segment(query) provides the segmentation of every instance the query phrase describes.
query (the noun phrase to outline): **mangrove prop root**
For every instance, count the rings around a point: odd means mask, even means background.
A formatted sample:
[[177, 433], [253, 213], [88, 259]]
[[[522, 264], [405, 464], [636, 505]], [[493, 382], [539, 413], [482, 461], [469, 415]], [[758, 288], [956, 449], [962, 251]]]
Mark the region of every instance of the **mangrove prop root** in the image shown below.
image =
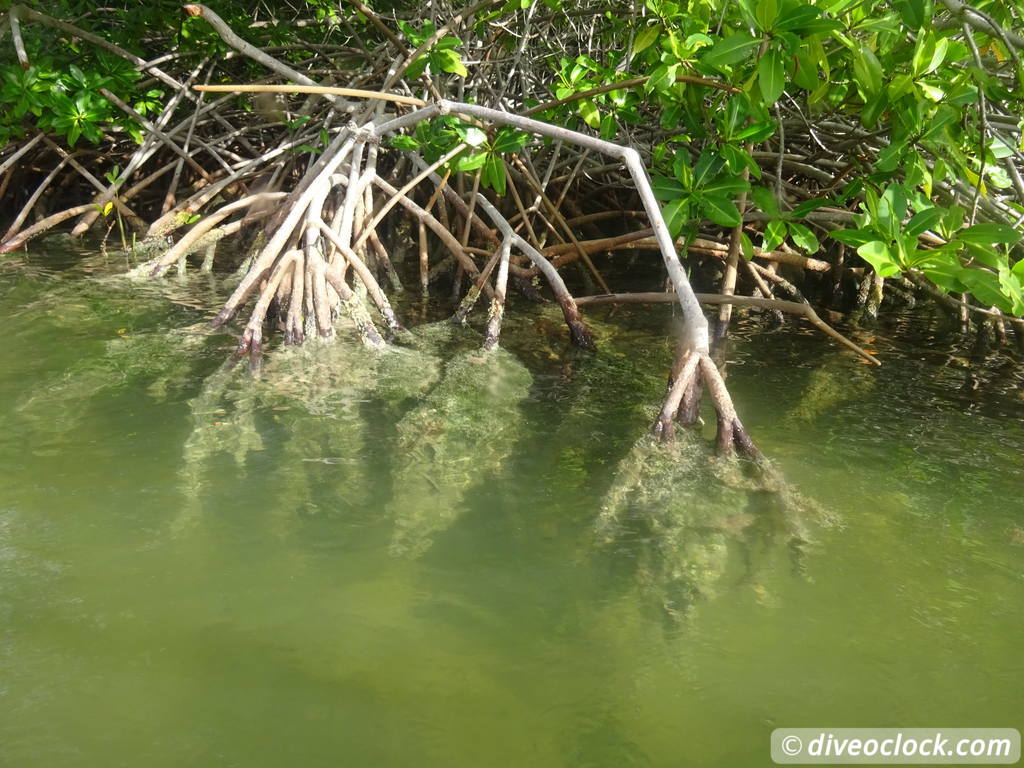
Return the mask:
[[[760, 455], [737, 416], [723, 379], [709, 355], [708, 323], [684, 273], [637, 151], [527, 118], [474, 105], [443, 100], [388, 121], [351, 126], [335, 138], [285, 203], [278, 227], [216, 319], [217, 324], [228, 320], [258, 284], [261, 294], [240, 343], [240, 350], [256, 351], [261, 340], [260, 329], [271, 298], [280, 291], [298, 293], [299, 278], [292, 272], [302, 265], [289, 245], [304, 239], [317, 324], [322, 335], [328, 335], [336, 305], [328, 305], [327, 286], [351, 316], [365, 345], [375, 347], [385, 342], [345, 277], [350, 265], [390, 328], [400, 327], [379, 286], [359, 256], [388, 209], [399, 204], [415, 216], [421, 235], [430, 228], [473, 280], [464, 307], [455, 317], [463, 317], [481, 287], [491, 298], [484, 349], [494, 349], [498, 345], [513, 246], [525, 255], [546, 279], [563, 312], [573, 342], [585, 347], [593, 347], [592, 335], [579, 314], [579, 308], [554, 265], [539, 251], [522, 201], [516, 192], [516, 202], [531, 239], [523, 238], [474, 185], [473, 208], [479, 208], [501, 235], [501, 246], [483, 274], [446, 224], [433, 216], [431, 209], [440, 191], [462, 212], [467, 233], [476, 214], [435, 172], [441, 162], [429, 164], [413, 153], [412, 158], [420, 172], [399, 189], [376, 175], [376, 152], [361, 171], [365, 146], [372, 146], [385, 134], [405, 129], [441, 114], [454, 113], [547, 136], [611, 155], [624, 163], [637, 188], [674, 291], [668, 298], [678, 302], [683, 313], [679, 364], [653, 431], [661, 440], [671, 440], [675, 422], [695, 420], [701, 391], [706, 388], [718, 416], [718, 450], [756, 457]], [[353, 222], [354, 212], [373, 213], [363, 198], [372, 183], [389, 196], [385, 205], [365, 221]], [[408, 197], [418, 182], [429, 177], [438, 188], [425, 209]], [[328, 228], [322, 206], [336, 187], [344, 202], [335, 226]], [[427, 275], [427, 251], [420, 244], [420, 271]], [[488, 273], [498, 261], [493, 288], [488, 285]], [[298, 338], [294, 320], [288, 324], [290, 338]], [[448, 154], [446, 160], [465, 149], [460, 146]], [[330, 262], [324, 260], [320, 250], [331, 253]], [[577, 251], [581, 248], [570, 232]], [[818, 318], [803, 311], [813, 322]]]

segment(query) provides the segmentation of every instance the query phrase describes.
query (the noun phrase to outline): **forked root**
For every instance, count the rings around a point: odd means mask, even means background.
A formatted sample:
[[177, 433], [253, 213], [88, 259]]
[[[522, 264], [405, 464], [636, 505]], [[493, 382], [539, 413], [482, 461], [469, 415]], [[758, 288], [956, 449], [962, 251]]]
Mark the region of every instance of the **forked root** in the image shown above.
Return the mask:
[[716, 444], [718, 452], [723, 455], [738, 455], [760, 462], [764, 460], [764, 456], [756, 446], [737, 415], [736, 410], [717, 365], [708, 353], [695, 350], [681, 343], [676, 355], [665, 400], [652, 428], [653, 436], [665, 443], [673, 440], [676, 423], [689, 426], [699, 423], [699, 410], [702, 392], [706, 389], [716, 412], [717, 430]]

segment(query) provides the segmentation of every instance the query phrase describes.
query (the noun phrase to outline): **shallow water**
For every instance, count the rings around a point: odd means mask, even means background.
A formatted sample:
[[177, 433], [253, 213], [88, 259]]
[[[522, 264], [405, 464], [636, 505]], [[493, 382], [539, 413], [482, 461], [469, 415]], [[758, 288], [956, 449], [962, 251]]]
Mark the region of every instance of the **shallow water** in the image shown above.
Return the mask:
[[[770, 333], [744, 323], [730, 353], [729, 384], [748, 429], [797, 490], [822, 507], [800, 521], [804, 545], [763, 527], [753, 501], [715, 531], [724, 555], [695, 569], [696, 597], [683, 611], [668, 612], [648, 561], [655, 536], [600, 540], [594, 529], [617, 469], [646, 428], [672, 354], [665, 338], [670, 308], [590, 311], [602, 348], [595, 354], [573, 351], [552, 311], [521, 306], [509, 314], [505, 341], [533, 378], [527, 387], [517, 367], [486, 397], [454, 402], [453, 356], [472, 357], [473, 336], [446, 339], [365, 376], [364, 352], [342, 343], [337, 364], [307, 375], [271, 359], [259, 385], [219, 370], [232, 338], [175, 332], [206, 320], [224, 288], [211, 277], [152, 286], [102, 282], [119, 264], [67, 251], [0, 263], [0, 568], [0, 766], [337, 766], [753, 766], [770, 764], [768, 734], [778, 726], [1024, 726], [1024, 482], [1024, 403], [1017, 371], [991, 364], [977, 389], [964, 390], [959, 354], [908, 321], [904, 342], [881, 330], [865, 339], [886, 363], [872, 368], [798, 325]], [[481, 407], [501, 416], [493, 441], [452, 423]], [[722, 496], [709, 475], [706, 492], [691, 489], [685, 503], [694, 516], [718, 514]]]

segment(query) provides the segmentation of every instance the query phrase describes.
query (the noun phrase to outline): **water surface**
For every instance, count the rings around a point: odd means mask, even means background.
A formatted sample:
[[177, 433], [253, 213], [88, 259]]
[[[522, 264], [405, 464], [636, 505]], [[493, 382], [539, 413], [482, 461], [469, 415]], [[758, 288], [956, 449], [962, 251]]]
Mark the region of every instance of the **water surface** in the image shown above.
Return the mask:
[[[1021, 503], [1024, 414], [1019, 372], [993, 357], [977, 388], [965, 387], [961, 353], [923, 331], [863, 333], [886, 364], [874, 369], [797, 324], [771, 333], [746, 320], [730, 351], [729, 383], [749, 431], [795, 487], [821, 507], [800, 521], [805, 543], [759, 528], [750, 504], [723, 523], [724, 558], [699, 566], [700, 597], [670, 616], [644, 559], [651, 537], [599, 542], [594, 529], [606, 494], [664, 389], [670, 307], [591, 311], [602, 347], [595, 355], [571, 350], [551, 309], [522, 306], [509, 313], [506, 344], [530, 373], [464, 404], [453, 392], [447, 360], [474, 355], [472, 334], [433, 342], [381, 368], [351, 343], [320, 357], [334, 362], [304, 375], [271, 360], [259, 385], [220, 370], [232, 338], [179, 332], [209, 318], [225, 288], [213, 277], [149, 286], [103, 281], [121, 265], [65, 250], [0, 265], [0, 580], [0, 765], [11, 766], [591, 766], [768, 766], [770, 731], [778, 726], [1024, 726], [1024, 507]], [[495, 414], [492, 438], [444, 426], [483, 407]], [[722, 494], [710, 482], [687, 501], [699, 515]]]

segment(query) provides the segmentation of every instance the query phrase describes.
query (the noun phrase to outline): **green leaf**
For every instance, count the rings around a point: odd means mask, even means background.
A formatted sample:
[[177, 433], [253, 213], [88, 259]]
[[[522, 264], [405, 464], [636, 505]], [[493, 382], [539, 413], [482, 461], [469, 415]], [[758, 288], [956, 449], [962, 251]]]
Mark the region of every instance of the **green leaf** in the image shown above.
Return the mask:
[[618, 126], [614, 113], [608, 113], [602, 117], [599, 131], [601, 138], [607, 141], [615, 140], [618, 130]]
[[817, 70], [817, 65], [814, 57], [810, 50], [804, 47], [797, 51], [796, 60], [796, 65], [793, 77], [793, 82], [799, 87], [809, 91], [815, 91], [820, 85]]
[[872, 50], [863, 44], [858, 52], [854, 54], [854, 77], [865, 98], [874, 96], [882, 90], [882, 68], [880, 62]]
[[851, 229], [849, 230], [833, 230], [829, 233], [829, 237], [850, 246], [859, 247], [875, 239], [877, 235], [869, 229]]
[[881, 115], [889, 105], [889, 101], [887, 95], [883, 90], [873, 97], [869, 98], [868, 102], [861, 113], [861, 122], [866, 128], [873, 129]]
[[1000, 270], [998, 275], [1001, 289], [1004, 296], [1008, 298], [1011, 304], [1011, 310], [1014, 315], [1020, 316], [1024, 315], [1024, 290], [1018, 276], [1006, 268]]
[[966, 251], [974, 266], [983, 265], [991, 268], [997, 271], [1003, 268], [1008, 268], [1008, 257], [1003, 249], [998, 249], [986, 244], [984, 245], [971, 242], [965, 242]]
[[778, 15], [778, 7], [777, 0], [759, 0], [755, 7], [754, 14], [758, 26], [763, 32], [771, 32]]
[[931, 0], [893, 0], [893, 5], [900, 15], [905, 25], [912, 30], [918, 30], [925, 26], [926, 22], [930, 20], [931, 14]]
[[452, 50], [440, 50], [431, 55], [433, 59], [435, 56], [443, 71], [463, 77], [467, 76], [468, 72], [461, 59], [458, 53]]
[[731, 144], [723, 144], [720, 148], [720, 152], [730, 171], [735, 174], [740, 174], [744, 168], [749, 169], [750, 174], [756, 179], [761, 179], [761, 170], [752, 156], [743, 149]]
[[94, 143], [99, 143], [102, 139], [103, 133], [95, 123], [83, 122], [81, 125], [83, 135], [90, 141]]
[[754, 252], [753, 245], [749, 237], [746, 233], [741, 230], [740, 233], [740, 241], [741, 251], [744, 258], [749, 261], [753, 258]]
[[768, 50], [758, 63], [758, 83], [765, 102], [769, 106], [775, 103], [782, 94], [785, 87], [785, 75], [782, 57], [779, 51], [773, 48]]
[[598, 109], [595, 103], [590, 99], [584, 99], [579, 102], [578, 107], [581, 116], [586, 124], [593, 128], [599, 128], [601, 117]]
[[673, 200], [663, 207], [662, 213], [668, 227], [670, 234], [673, 239], [677, 238], [683, 229], [689, 219], [689, 201], [687, 197]]
[[798, 205], [790, 212], [789, 216], [793, 219], [799, 219], [803, 218], [812, 212], [819, 209], [833, 204], [833, 201], [826, 198], [813, 198]]
[[691, 166], [691, 161], [689, 153], [685, 148], [680, 147], [676, 149], [672, 162], [672, 170], [675, 177], [683, 186], [688, 187], [692, 186], [693, 174]]
[[500, 153], [509, 153], [516, 152], [523, 148], [529, 141], [531, 135], [507, 126], [499, 130], [492, 145], [492, 151]]
[[744, 31], [739, 31], [729, 37], [720, 40], [708, 50], [704, 54], [701, 60], [704, 64], [717, 68], [727, 67], [743, 61], [751, 55], [756, 47], [760, 44], [761, 40]]
[[750, 187], [749, 183], [743, 179], [725, 174], [717, 177], [708, 183], [703, 188], [703, 193], [710, 194], [729, 196], [736, 196], [748, 191]]
[[928, 129], [922, 137], [921, 141], [929, 141], [938, 139], [946, 130], [949, 125], [959, 122], [961, 118], [961, 112], [951, 107], [940, 106], [930, 120]]
[[742, 217], [736, 205], [727, 197], [716, 195], [707, 195], [702, 198], [704, 214], [714, 223], [724, 227], [736, 227], [742, 223]]
[[460, 122], [455, 125], [454, 129], [459, 136], [462, 142], [472, 147], [477, 147], [482, 145], [487, 139], [487, 134], [481, 129], [475, 126]]
[[736, 141], [744, 141], [756, 144], [761, 142], [774, 135], [777, 126], [775, 122], [770, 120], [752, 124], [739, 132], [732, 138]]
[[441, 50], [458, 47], [462, 45], [460, 38], [452, 36], [445, 36], [435, 44], [435, 48]]
[[821, 12], [820, 9], [811, 5], [798, 5], [781, 14], [775, 24], [774, 29], [777, 31], [795, 31], [802, 30], [809, 23], [817, 20]]
[[654, 91], [662, 89], [668, 86], [674, 78], [674, 70], [670, 71], [669, 65], [662, 63], [656, 66], [648, 73], [647, 80], [644, 85], [644, 89], [646, 93], [650, 93]]
[[902, 163], [907, 153], [907, 145], [905, 141], [894, 141], [879, 152], [876, 161], [876, 167], [879, 171], [890, 172], [895, 171]]
[[959, 280], [980, 303], [985, 306], [995, 306], [1004, 311], [1012, 312], [1012, 302], [1003, 292], [999, 276], [983, 269], [963, 268], [957, 276]]
[[936, 41], [933, 52], [921, 74], [928, 74], [935, 71], [945, 60], [949, 47], [949, 40], [946, 38], [941, 38]]
[[424, 73], [429, 62], [429, 58], [426, 56], [419, 56], [414, 62], [410, 64], [406, 71], [406, 75], [408, 78], [415, 79], [420, 77]]
[[907, 213], [907, 198], [902, 186], [897, 184], [890, 184], [884, 191], [879, 200], [875, 216], [881, 231], [894, 238], [899, 235], [902, 223]]
[[979, 223], [957, 233], [957, 237], [967, 242], [985, 245], [996, 243], [1014, 243], [1021, 239], [1024, 234], [1010, 226], [996, 223]]
[[656, 41], [662, 30], [661, 25], [655, 25], [646, 27], [638, 33], [634, 40], [633, 49], [634, 53], [639, 53], [652, 45]]
[[[953, 205], [943, 213], [942, 222], [941, 234], [948, 239], [952, 238], [962, 228], [966, 215], [966, 210], [963, 206], [957, 205]], [[938, 170], [938, 163], [935, 169]]]
[[948, 292], [963, 292], [968, 289], [960, 281], [958, 276], [962, 270], [959, 260], [956, 255], [945, 250], [925, 252], [929, 255], [922, 261], [920, 267], [927, 278], [940, 288]]
[[778, 219], [768, 222], [765, 229], [762, 247], [763, 251], [771, 251], [776, 249], [785, 240], [787, 233], [787, 226], [784, 220]]
[[762, 186], [754, 186], [751, 191], [751, 195], [754, 203], [759, 209], [770, 216], [774, 219], [780, 219], [782, 215], [778, 202], [772, 190]]
[[874, 268], [875, 272], [883, 278], [897, 275], [901, 273], [901, 267], [893, 258], [889, 246], [885, 243], [877, 240], [873, 240], [862, 245], [857, 248], [857, 253]]
[[687, 36], [684, 42], [684, 47], [690, 50], [696, 50], [701, 47], [712, 46], [714, 43], [713, 39], [706, 34], [697, 32], [699, 33], [693, 33]]
[[706, 148], [699, 156], [693, 169], [691, 189], [696, 190], [704, 186], [709, 180], [715, 176], [724, 164], [723, 159], [710, 148]]
[[945, 212], [942, 208], [934, 207], [920, 211], [913, 216], [906, 225], [904, 231], [908, 234], [916, 237], [926, 231], [935, 227], [941, 220]]
[[399, 19], [398, 24], [399, 28], [408, 40], [415, 45], [418, 45], [422, 40], [421, 36], [417, 34], [413, 27], [407, 22]]
[[886, 94], [889, 100], [893, 102], [897, 101], [905, 95], [912, 92], [914, 87], [914, 78], [909, 74], [904, 73], [893, 78], [888, 84], [886, 88]]
[[463, 153], [455, 159], [455, 168], [457, 171], [464, 172], [474, 171], [482, 167], [488, 158], [487, 152], [476, 152], [474, 153]]
[[678, 199], [688, 194], [688, 190], [678, 180], [658, 175], [653, 175], [652, 180], [652, 190], [655, 196], [659, 200], [673, 200]]
[[500, 156], [488, 153], [483, 167], [482, 182], [485, 176], [487, 185], [494, 189], [499, 196], [504, 196], [506, 189], [506, 179], [504, 163]]
[[[792, 30], [803, 36], [813, 36], [826, 35], [832, 32], [843, 29], [844, 25], [839, 21], [834, 19], [816, 18], [800, 24], [799, 27]], [[776, 29], [779, 30], [779, 25], [776, 25]]]
[[820, 245], [818, 240], [811, 229], [804, 225], [796, 222], [790, 222], [788, 226], [791, 238], [795, 244], [809, 254], [815, 254], [819, 249]]

